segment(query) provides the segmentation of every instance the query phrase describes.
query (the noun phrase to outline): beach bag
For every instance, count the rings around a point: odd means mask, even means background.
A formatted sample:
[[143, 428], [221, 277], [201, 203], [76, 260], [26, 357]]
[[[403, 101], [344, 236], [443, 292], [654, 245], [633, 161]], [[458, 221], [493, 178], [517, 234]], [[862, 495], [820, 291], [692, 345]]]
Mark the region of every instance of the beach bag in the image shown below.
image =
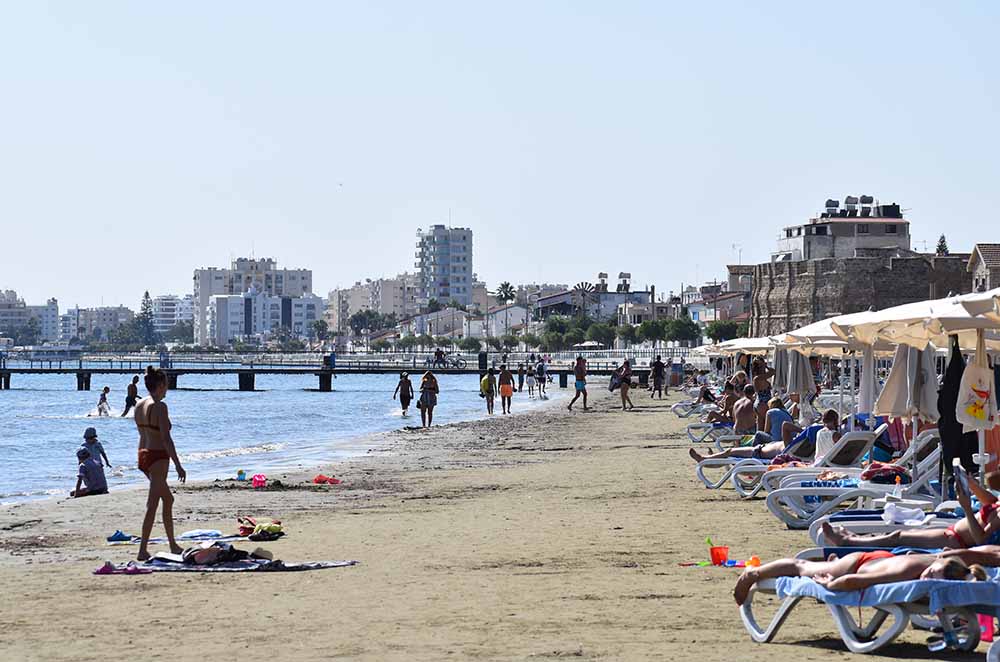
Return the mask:
[[992, 429], [996, 424], [997, 414], [997, 405], [993, 370], [989, 369], [986, 356], [984, 334], [978, 333], [977, 349], [974, 361], [966, 367], [960, 383], [956, 413], [956, 420], [963, 425], [963, 432]]

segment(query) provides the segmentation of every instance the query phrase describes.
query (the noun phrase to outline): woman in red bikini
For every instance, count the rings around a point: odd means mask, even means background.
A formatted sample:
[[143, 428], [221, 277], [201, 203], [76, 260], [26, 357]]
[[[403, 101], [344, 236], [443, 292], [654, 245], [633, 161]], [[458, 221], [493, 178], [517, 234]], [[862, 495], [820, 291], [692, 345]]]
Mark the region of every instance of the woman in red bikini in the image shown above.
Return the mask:
[[150, 558], [147, 547], [158, 506], [162, 500], [163, 523], [172, 553], [179, 554], [184, 550], [175, 542], [172, 509], [174, 499], [167, 482], [170, 461], [173, 461], [180, 482], [186, 482], [186, 473], [179, 460], [170, 432], [171, 426], [166, 405], [163, 401], [167, 391], [167, 379], [164, 371], [148, 366], [145, 377], [145, 385], [151, 396], [138, 402], [135, 408], [135, 421], [139, 434], [138, 468], [145, 473], [150, 482], [146, 511], [142, 527], [141, 545], [137, 557], [141, 562]]
[[[994, 495], [970, 480], [969, 487], [982, 505], [978, 512], [972, 508], [970, 495], [956, 488], [957, 498], [965, 513], [965, 518], [948, 527], [922, 528], [900, 530], [885, 534], [870, 536], [850, 534], [839, 528], [824, 522], [822, 530], [825, 544], [838, 546], [885, 547], [912, 547], [934, 549], [941, 548], [964, 549], [980, 545], [1000, 545], [1000, 504]], [[996, 471], [987, 476], [987, 481], [992, 488], [1000, 483], [1000, 476]]]
[[[832, 591], [847, 591], [864, 589], [874, 585], [918, 579], [985, 580], [987, 574], [981, 565], [968, 565], [957, 555], [942, 557], [932, 554], [917, 554], [894, 556], [890, 551], [879, 550], [871, 552], [854, 552], [839, 558], [832, 554], [826, 562], [804, 560], [792, 558], [781, 559], [753, 569], [749, 568], [741, 575], [734, 590], [734, 597], [738, 605], [743, 605], [752, 586], [762, 580], [780, 577], [809, 577]], [[995, 553], [991, 558], [996, 562], [1000, 562]]]

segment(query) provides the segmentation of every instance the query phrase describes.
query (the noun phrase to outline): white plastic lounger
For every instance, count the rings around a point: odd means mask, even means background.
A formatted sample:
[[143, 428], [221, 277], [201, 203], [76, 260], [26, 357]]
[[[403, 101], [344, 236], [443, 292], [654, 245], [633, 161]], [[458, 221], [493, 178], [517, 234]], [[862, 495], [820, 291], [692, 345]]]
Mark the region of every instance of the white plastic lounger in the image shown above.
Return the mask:
[[716, 405], [709, 403], [696, 402], [682, 402], [676, 403], [671, 407], [671, 411], [680, 418], [687, 418], [693, 415], [701, 415], [710, 411], [719, 410]]
[[[955, 648], [969, 652], [978, 646], [980, 635], [976, 613], [1000, 614], [1000, 583], [995, 581], [977, 582], [939, 580], [918, 580], [873, 586], [863, 591], [833, 592], [806, 578], [784, 577], [761, 582], [752, 588], [740, 611], [744, 625], [753, 640], [760, 644], [772, 641], [791, 612], [803, 598], [816, 599], [828, 607], [842, 640], [849, 650], [856, 653], [871, 653], [892, 642], [913, 622], [924, 626], [935, 620], [946, 633], [952, 633]], [[754, 596], [759, 593], [776, 595], [784, 600], [766, 628], [760, 626], [753, 611]], [[862, 628], [850, 613], [859, 607], [871, 607], [877, 611]], [[958, 631], [953, 628], [953, 619], [957, 615], [971, 625]], [[989, 656], [1000, 655], [994, 643]], [[892, 621], [883, 629], [890, 617]]]
[[769, 466], [753, 460], [737, 465], [732, 474], [731, 481], [734, 487], [743, 498], [755, 497], [762, 489], [777, 489], [784, 477], [795, 476], [808, 477], [824, 470], [833, 469], [839, 470], [857, 468], [876, 440], [885, 430], [887, 426], [883, 425], [872, 431], [860, 431], [845, 433], [823, 459], [809, 467], [767, 470]]
[[689, 424], [685, 430], [690, 440], [694, 443], [712, 443], [718, 437], [733, 435], [733, 429], [731, 424], [699, 422]]
[[[737, 466], [745, 462], [756, 462], [766, 467], [770, 460], [757, 460], [750, 458], [716, 458], [703, 460], [696, 466], [696, 475], [708, 489], [717, 489], [730, 480]], [[804, 462], [811, 461], [815, 451], [815, 443], [813, 439], [806, 438], [789, 450], [789, 454]], [[706, 471], [713, 471], [719, 469], [723, 469], [722, 478], [710, 478], [706, 475]], [[738, 440], [742, 437], [721, 437], [716, 442], [716, 446], [723, 450], [720, 445], [729, 439]]]
[[821, 546], [826, 544], [822, 531], [822, 525], [827, 522], [843, 528], [849, 533], [858, 535], [863, 534], [884, 534], [899, 530], [936, 527], [945, 528], [962, 519], [952, 514], [957, 502], [945, 502], [925, 514], [919, 522], [913, 523], [885, 522], [882, 509], [855, 511], [844, 511], [840, 513], [832, 513], [816, 519], [809, 527], [809, 536], [814, 543]]

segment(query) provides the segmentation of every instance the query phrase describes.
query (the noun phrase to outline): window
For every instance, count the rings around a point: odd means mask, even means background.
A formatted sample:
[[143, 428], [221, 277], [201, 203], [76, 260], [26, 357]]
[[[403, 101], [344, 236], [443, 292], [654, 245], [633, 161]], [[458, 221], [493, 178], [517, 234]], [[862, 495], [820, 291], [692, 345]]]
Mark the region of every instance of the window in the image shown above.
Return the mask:
[[815, 234], [818, 236], [823, 236], [827, 235], [829, 229], [825, 226], [817, 226], [815, 229]]
[[855, 227], [857, 227], [857, 234], [869, 234], [869, 225], [867, 224], [859, 224]]
[[887, 234], [897, 234], [897, 225], [893, 224], [888, 224], [885, 226], [885, 230]]

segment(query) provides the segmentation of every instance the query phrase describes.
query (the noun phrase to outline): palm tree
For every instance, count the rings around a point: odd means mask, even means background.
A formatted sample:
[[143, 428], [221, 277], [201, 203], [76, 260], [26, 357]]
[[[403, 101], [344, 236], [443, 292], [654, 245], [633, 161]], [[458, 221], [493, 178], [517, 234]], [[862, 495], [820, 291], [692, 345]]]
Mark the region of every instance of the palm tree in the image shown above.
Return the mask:
[[509, 324], [509, 309], [508, 304], [516, 298], [516, 293], [513, 286], [509, 282], [505, 281], [500, 284], [496, 293], [497, 298], [505, 305], [505, 326], [504, 335], [510, 335]]

